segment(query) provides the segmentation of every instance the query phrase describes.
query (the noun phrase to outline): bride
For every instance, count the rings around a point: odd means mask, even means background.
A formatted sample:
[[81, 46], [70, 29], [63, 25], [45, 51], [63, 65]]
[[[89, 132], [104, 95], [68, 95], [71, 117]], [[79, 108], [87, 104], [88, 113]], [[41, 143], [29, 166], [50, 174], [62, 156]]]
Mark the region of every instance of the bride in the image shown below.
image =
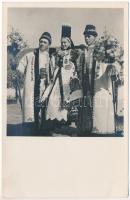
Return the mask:
[[[62, 48], [58, 49], [51, 59], [51, 66], [52, 64], [54, 70], [53, 79], [53, 88], [51, 85], [48, 94], [46, 95], [48, 99], [47, 106], [46, 116], [46, 120], [53, 120], [53, 121], [66, 123], [68, 120], [68, 108], [67, 106], [70, 101], [70, 97], [72, 92], [80, 87], [79, 81], [77, 75], [76, 69], [76, 65], [77, 53], [73, 48], [74, 47], [73, 43], [71, 39], [71, 27], [67, 26], [62, 26], [61, 47]], [[43, 98], [45, 98], [45, 95], [43, 95]]]

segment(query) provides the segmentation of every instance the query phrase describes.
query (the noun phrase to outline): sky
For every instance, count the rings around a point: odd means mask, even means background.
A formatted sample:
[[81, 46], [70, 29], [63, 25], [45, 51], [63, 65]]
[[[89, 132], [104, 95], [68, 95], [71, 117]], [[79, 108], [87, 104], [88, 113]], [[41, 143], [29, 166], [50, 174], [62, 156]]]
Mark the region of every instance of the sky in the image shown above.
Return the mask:
[[118, 39], [122, 46], [123, 45], [124, 31], [124, 27], [123, 23], [124, 17], [123, 9], [119, 8], [8, 8], [8, 32], [10, 32], [12, 27], [22, 33], [24, 40], [28, 42], [29, 47], [34, 48], [38, 46], [38, 41], [43, 32], [47, 31], [51, 33], [52, 37], [52, 46], [60, 46], [61, 30], [61, 25], [66, 24], [71, 25], [72, 30], [71, 37], [75, 45], [84, 44], [84, 39], [83, 32], [87, 24], [91, 24], [95, 25], [99, 36], [101, 36], [105, 28], [114, 36]]

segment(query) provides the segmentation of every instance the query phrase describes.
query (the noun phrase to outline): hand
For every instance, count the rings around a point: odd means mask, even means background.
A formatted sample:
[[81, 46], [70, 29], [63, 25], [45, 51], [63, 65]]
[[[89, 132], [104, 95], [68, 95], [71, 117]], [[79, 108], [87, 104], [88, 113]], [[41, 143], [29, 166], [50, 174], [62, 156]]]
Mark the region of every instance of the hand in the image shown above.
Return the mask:
[[65, 52], [61, 50], [58, 50], [57, 52], [58, 56], [62, 57], [62, 59], [65, 55]]

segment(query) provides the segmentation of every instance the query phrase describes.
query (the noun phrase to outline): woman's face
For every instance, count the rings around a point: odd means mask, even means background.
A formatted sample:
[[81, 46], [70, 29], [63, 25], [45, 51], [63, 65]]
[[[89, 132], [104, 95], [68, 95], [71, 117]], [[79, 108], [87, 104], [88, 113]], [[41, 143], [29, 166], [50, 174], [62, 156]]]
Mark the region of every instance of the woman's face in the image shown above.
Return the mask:
[[67, 50], [71, 45], [69, 40], [66, 38], [62, 38], [61, 41], [61, 46], [63, 50]]
[[44, 51], [48, 49], [49, 47], [49, 41], [47, 39], [43, 38], [39, 41], [39, 49], [42, 51]]
[[88, 46], [92, 45], [95, 41], [96, 37], [92, 35], [85, 35], [85, 41]]

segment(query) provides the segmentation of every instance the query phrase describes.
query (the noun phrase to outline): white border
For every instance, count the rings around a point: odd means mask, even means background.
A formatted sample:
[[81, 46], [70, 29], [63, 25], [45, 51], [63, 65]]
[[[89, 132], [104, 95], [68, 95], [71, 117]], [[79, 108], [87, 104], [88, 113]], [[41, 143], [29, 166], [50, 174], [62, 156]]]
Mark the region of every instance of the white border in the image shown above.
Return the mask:
[[[22, 2], [26, 2], [26, 1], [22, 1]], [[14, 1], [14, 2], [17, 2], [17, 1]], [[6, 1], [4, 1], [5, 3]], [[9, 0], [8, 2], [10, 2]], [[32, 2], [31, 0], [30, 2]], [[0, 76], [1, 76], [1, 73]], [[29, 2], [29, 1], [28, 1]], [[52, 2], [52, 1], [51, 1]], [[82, 1], [83, 2], [83, 1]], [[2, 66], [2, 65], [1, 66]], [[130, 73], [130, 72], [129, 72]], [[129, 74], [130, 75], [130, 74]], [[0, 78], [1, 78], [1, 77]], [[1, 95], [2, 96], [2, 95]], [[1, 105], [2, 105], [2, 104]]]

